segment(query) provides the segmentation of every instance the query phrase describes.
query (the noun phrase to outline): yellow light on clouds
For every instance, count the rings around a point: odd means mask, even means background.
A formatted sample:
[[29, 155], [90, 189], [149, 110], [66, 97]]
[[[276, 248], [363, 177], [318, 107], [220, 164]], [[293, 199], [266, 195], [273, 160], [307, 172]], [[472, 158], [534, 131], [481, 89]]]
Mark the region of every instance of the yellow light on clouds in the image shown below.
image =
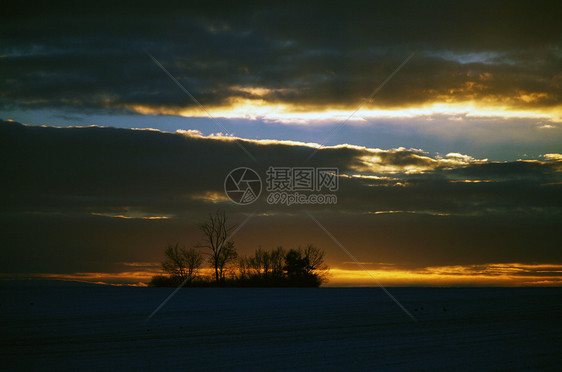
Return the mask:
[[[247, 119], [254, 120], [259, 119], [292, 124], [308, 124], [339, 121], [348, 121], [358, 124], [365, 123], [370, 119], [392, 119], [442, 116], [454, 120], [462, 120], [474, 118], [495, 118], [506, 119], [521, 118], [543, 120], [551, 122], [562, 122], [562, 107], [529, 109], [483, 102], [437, 102], [421, 106], [391, 108], [385, 109], [364, 107], [354, 113], [354, 108], [310, 106], [271, 102], [262, 98], [249, 98], [233, 97], [228, 100], [228, 104], [219, 106], [208, 106], [201, 102], [213, 117], [229, 119]], [[138, 105], [132, 105], [125, 107], [141, 114], [152, 114], [179, 115], [185, 117], [208, 117], [206, 112], [195, 106], [183, 109], [175, 109], [167, 107], [150, 107]]]

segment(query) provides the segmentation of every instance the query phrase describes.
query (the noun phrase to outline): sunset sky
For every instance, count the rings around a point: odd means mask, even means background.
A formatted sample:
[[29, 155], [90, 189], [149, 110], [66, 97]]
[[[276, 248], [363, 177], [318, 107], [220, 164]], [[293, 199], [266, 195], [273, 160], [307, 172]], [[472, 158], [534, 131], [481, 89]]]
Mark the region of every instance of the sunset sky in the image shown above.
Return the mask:
[[[333, 7], [318, 3], [220, 2], [129, 3], [97, 2], [90, 6], [72, 7], [49, 3], [31, 8], [8, 5], [0, 17], [0, 168], [1, 174], [0, 278], [36, 277], [114, 283], [145, 283], [158, 272], [164, 249], [169, 243], [191, 246], [202, 238], [195, 225], [219, 207], [225, 210], [233, 223], [244, 224], [233, 238], [240, 254], [280, 246], [291, 248], [311, 243], [325, 250], [332, 274], [330, 285], [377, 285], [340, 247], [344, 246], [382, 285], [562, 285], [561, 221], [562, 217], [562, 29], [555, 1], [499, 2], [379, 1], [339, 3]], [[265, 180], [268, 167], [330, 167], [340, 169], [336, 205], [268, 205], [265, 193], [252, 205], [234, 205], [224, 193], [224, 179], [233, 168], [251, 167]]]

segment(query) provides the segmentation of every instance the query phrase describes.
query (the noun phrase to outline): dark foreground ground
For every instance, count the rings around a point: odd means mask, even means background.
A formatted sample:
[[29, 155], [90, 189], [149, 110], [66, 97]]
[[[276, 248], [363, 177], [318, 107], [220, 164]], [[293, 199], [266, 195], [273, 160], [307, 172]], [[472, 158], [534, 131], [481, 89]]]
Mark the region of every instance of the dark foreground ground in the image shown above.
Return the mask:
[[562, 343], [562, 288], [390, 288], [391, 293], [418, 319], [414, 322], [378, 288], [228, 289], [184, 288], [148, 322], [147, 317], [172, 290], [168, 288], [93, 287], [53, 287], [5, 286], [0, 287], [0, 369], [4, 371], [25, 370], [366, 370], [560, 370]]

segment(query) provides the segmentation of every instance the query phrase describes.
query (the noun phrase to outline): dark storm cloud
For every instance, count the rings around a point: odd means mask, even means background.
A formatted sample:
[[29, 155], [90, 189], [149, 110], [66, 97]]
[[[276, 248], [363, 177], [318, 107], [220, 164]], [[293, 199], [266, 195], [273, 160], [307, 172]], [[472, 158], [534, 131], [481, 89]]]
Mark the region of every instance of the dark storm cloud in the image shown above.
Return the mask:
[[[381, 262], [396, 262], [405, 267], [503, 262], [558, 262], [559, 257], [556, 231], [561, 219], [562, 195], [561, 161], [491, 162], [453, 155], [443, 158], [433, 157], [420, 150], [381, 150], [356, 147], [335, 147], [322, 149], [308, 162], [304, 162], [314, 149], [305, 145], [275, 141], [240, 141], [258, 161], [254, 163], [238, 146], [235, 138], [208, 138], [196, 134], [92, 127], [84, 128], [36, 127], [1, 121], [0, 125], [1, 221], [2, 272], [76, 272], [114, 270], [117, 262], [158, 260], [163, 246], [179, 241], [191, 245], [199, 238], [193, 224], [218, 207], [226, 208], [234, 221], [239, 222], [254, 209], [265, 216], [255, 218], [236, 239], [241, 249], [254, 249], [259, 243], [266, 247], [282, 244], [289, 246], [311, 242], [327, 247], [333, 244], [313, 223], [300, 214], [301, 206], [285, 207], [267, 205], [263, 199], [250, 207], [237, 207], [225, 201], [223, 187], [225, 176], [237, 166], [253, 167], [264, 179], [268, 166], [314, 166], [337, 167], [341, 174], [337, 206], [307, 206], [345, 245], [353, 248], [358, 257], [368, 258], [375, 253]], [[346, 260], [338, 251], [330, 252], [331, 261]]]
[[142, 49], [150, 51], [205, 105], [228, 105], [231, 97], [258, 98], [238, 87], [260, 87], [276, 90], [262, 96], [268, 101], [310, 106], [354, 106], [387, 76], [414, 50], [422, 51], [393, 80], [375, 102], [382, 106], [429, 102], [448, 96], [454, 100], [488, 98], [517, 106], [551, 106], [560, 104], [561, 33], [554, 2], [446, 2], [428, 1], [399, 3], [382, 1], [367, 4], [360, 2], [331, 7], [322, 3], [285, 3], [281, 4], [225, 2], [220, 4], [175, 2], [157, 5], [151, 2], [122, 5], [101, 2], [77, 6], [51, 4], [37, 7], [8, 6], [2, 17], [0, 75], [2, 106], [128, 109], [135, 105], [176, 110], [192, 105], [147, 57]]
[[[92, 127], [86, 128], [62, 128], [25, 126], [2, 121], [3, 155], [3, 173], [8, 181], [3, 185], [4, 207], [19, 209], [26, 205], [26, 212], [45, 212], [51, 208], [99, 212], [113, 211], [118, 214], [119, 208], [132, 207], [143, 210], [176, 215], [204, 201], [203, 195], [222, 194], [224, 176], [238, 166], [251, 166], [264, 176], [268, 166], [316, 166], [337, 167], [346, 176], [341, 179], [342, 190], [341, 201], [349, 202], [351, 208], [370, 205], [390, 210], [429, 209], [443, 213], [464, 212], [460, 205], [476, 204], [480, 210], [485, 202], [490, 208], [515, 206], [546, 207], [550, 203], [559, 204], [560, 161], [544, 162], [534, 161], [488, 162], [454, 156], [435, 158], [418, 150], [399, 149], [383, 150], [339, 146], [320, 150], [310, 161], [304, 161], [315, 149], [307, 146], [276, 141], [258, 141], [202, 137], [197, 134]], [[259, 162], [255, 163], [236, 144], [240, 142]], [[361, 174], [368, 178], [354, 177]]]

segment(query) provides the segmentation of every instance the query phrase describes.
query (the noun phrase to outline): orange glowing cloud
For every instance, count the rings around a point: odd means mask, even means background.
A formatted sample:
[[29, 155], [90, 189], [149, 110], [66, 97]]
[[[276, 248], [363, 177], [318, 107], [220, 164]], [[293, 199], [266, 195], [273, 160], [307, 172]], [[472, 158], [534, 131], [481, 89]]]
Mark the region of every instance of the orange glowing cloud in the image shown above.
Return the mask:
[[[306, 105], [269, 101], [261, 97], [251, 98], [232, 97], [227, 100], [227, 104], [216, 106], [209, 106], [205, 108], [216, 118], [261, 120], [290, 124], [322, 125], [323, 123], [340, 122], [344, 121], [348, 124], [363, 125], [372, 119], [388, 119], [429, 117], [440, 115], [457, 120], [468, 118], [513, 119], [539, 119], [554, 123], [562, 123], [562, 106], [546, 107], [537, 107], [521, 106], [516, 103], [521, 102], [530, 104], [541, 98], [547, 98], [544, 93], [519, 93], [518, 99], [501, 99], [497, 98], [458, 100], [445, 96], [424, 104], [395, 107], [380, 107], [366, 105], [355, 112], [357, 105], [348, 107], [342, 106], [334, 106]], [[207, 117], [208, 113], [198, 107], [180, 108], [171, 108], [167, 106], [145, 106], [136, 104], [123, 107], [132, 111], [143, 114], [162, 115], [177, 115], [185, 117]], [[252, 88], [253, 91], [268, 90], [264, 88]]]

